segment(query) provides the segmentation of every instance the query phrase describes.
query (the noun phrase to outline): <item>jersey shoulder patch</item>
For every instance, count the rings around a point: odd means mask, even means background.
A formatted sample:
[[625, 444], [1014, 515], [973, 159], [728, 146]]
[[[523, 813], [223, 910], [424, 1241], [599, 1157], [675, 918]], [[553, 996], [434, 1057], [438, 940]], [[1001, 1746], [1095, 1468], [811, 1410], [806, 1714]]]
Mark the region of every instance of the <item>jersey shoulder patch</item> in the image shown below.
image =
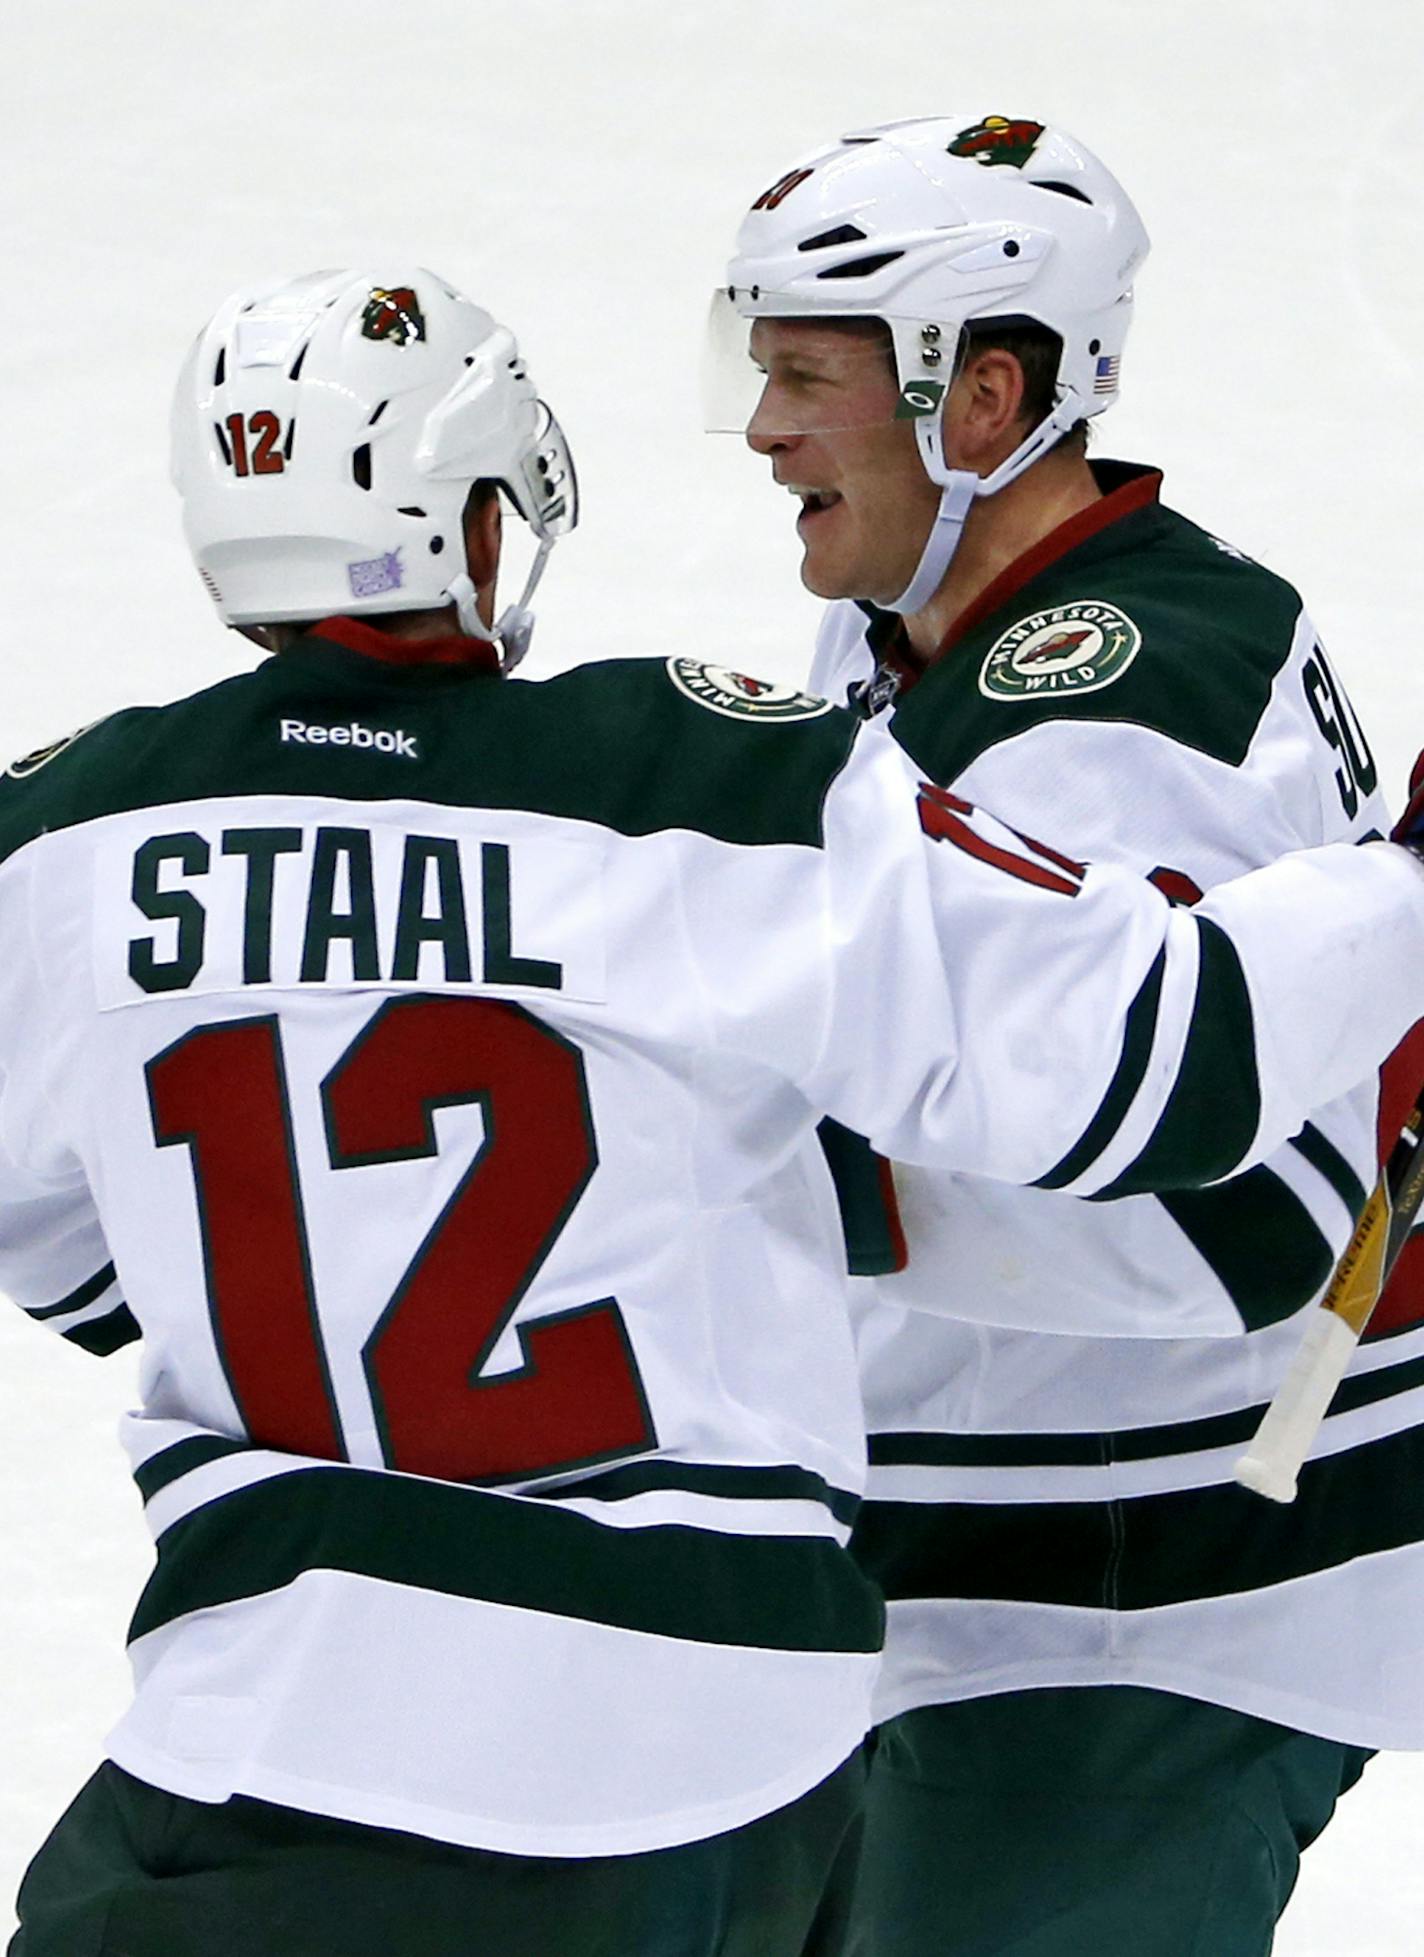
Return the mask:
[[732, 718], [782, 722], [815, 719], [831, 711], [832, 702], [785, 684], [754, 677], [720, 665], [674, 656], [666, 661], [666, 672], [677, 690], [709, 711]]
[[103, 716], [9, 762], [3, 771], [5, 776], [14, 780], [22, 780], [38, 772], [75, 742], [101, 724]]
[[1136, 725], [1230, 767], [1242, 765], [1296, 643], [1302, 608], [1300, 595], [1285, 579], [1219, 544], [1190, 520], [1158, 507], [1149, 532], [1126, 527], [1120, 539], [1111, 530], [1041, 572], [999, 613], [973, 625], [947, 657], [936, 661], [896, 705], [895, 732], [920, 765], [937, 780], [953, 779], [989, 748], [1043, 726], [1102, 721]]
[[1025, 616], [997, 636], [985, 655], [978, 676], [979, 691], [985, 698], [1012, 701], [1034, 695], [1097, 692], [1125, 675], [1142, 646], [1142, 631], [1126, 611], [1106, 600], [1084, 598], [1047, 606]]

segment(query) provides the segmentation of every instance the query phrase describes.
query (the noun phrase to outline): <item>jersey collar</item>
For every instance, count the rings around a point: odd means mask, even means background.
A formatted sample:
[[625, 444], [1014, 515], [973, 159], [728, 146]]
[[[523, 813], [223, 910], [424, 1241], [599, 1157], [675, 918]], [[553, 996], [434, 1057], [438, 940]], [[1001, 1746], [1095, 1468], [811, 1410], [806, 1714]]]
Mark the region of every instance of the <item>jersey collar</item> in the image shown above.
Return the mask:
[[1111, 528], [1158, 505], [1163, 477], [1160, 470], [1128, 463], [1097, 460], [1089, 464], [1103, 496], [1056, 528], [1003, 570], [955, 620], [936, 651], [926, 660], [913, 649], [899, 616], [862, 605], [870, 618], [866, 637], [882, 671], [896, 675], [899, 693], [908, 690], [925, 671], [1039, 575]]
[[463, 667], [497, 676], [501, 671], [498, 649], [493, 643], [453, 631], [439, 632], [421, 638], [399, 638], [364, 620], [336, 614], [311, 625], [303, 636], [327, 643], [395, 668]]

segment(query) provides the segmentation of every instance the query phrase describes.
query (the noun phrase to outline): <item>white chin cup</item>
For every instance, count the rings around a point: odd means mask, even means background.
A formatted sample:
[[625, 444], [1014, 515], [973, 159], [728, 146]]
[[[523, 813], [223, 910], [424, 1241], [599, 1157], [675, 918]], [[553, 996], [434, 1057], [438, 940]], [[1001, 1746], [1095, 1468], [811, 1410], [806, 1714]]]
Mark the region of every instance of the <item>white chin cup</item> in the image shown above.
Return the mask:
[[1023, 474], [1084, 416], [1077, 394], [1069, 389], [1051, 412], [991, 474], [982, 478], [970, 471], [951, 469], [944, 463], [938, 424], [927, 419], [917, 423], [916, 431], [925, 472], [941, 489], [940, 504], [918, 564], [906, 590], [884, 609], [907, 617], [919, 613], [930, 602], [945, 577], [959, 545], [967, 516], [976, 499], [993, 495]]
[[553, 544], [552, 537], [541, 540], [519, 601], [505, 610], [491, 627], [486, 625], [477, 608], [477, 591], [467, 571], [462, 573], [447, 586], [445, 595], [454, 602], [460, 630], [467, 635], [498, 647], [502, 671], [507, 674], [521, 662], [528, 650], [535, 623], [535, 615], [530, 608], [530, 601], [539, 582]]

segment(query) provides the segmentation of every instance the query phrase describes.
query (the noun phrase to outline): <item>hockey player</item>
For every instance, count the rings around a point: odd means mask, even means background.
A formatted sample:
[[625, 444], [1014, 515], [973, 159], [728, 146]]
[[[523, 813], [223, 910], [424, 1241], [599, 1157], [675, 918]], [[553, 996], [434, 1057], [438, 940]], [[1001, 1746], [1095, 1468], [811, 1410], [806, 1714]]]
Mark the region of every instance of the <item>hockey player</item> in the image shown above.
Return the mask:
[[529, 630], [528, 595], [495, 623], [502, 484], [545, 552], [576, 517], [572, 463], [506, 332], [439, 279], [420, 271], [391, 282], [329, 272], [233, 298], [196, 342], [178, 389], [174, 455], [190, 547], [223, 617], [280, 649], [254, 672], [161, 708], [130, 710], [11, 768], [0, 790], [0, 1281], [35, 1318], [97, 1353], [143, 1335], [142, 1405], [124, 1429], [158, 1556], [130, 1629], [136, 1692], [102, 1767], [36, 1858], [22, 1892], [16, 1957], [332, 1957], [800, 1957], [837, 1948], [832, 1869], [853, 1839], [881, 1607], [847, 1551], [864, 1453], [832, 1188], [807, 1140], [823, 1108], [897, 1155], [1022, 1181], [1068, 1172], [1085, 1191], [1131, 1175], [1190, 1184], [1252, 1160], [1379, 1061], [1417, 1011], [1424, 954], [1424, 875], [1407, 850], [1303, 855], [1185, 912], [1121, 869], [1085, 870], [925, 784], [903, 751], [821, 700], [677, 655], [502, 683]]
[[[1336, 1400], [1293, 1509], [1274, 1509], [1232, 1483], [1231, 1469], [1299, 1340], [1297, 1313], [1320, 1294], [1374, 1179], [1376, 1093], [1364, 1086], [1317, 1113], [1268, 1164], [1217, 1190], [1150, 1195], [1139, 1172], [1116, 1178], [1088, 1205], [1061, 1193], [1075, 1161], [1027, 1189], [925, 1166], [894, 1169], [907, 1263], [869, 1175], [844, 1173], [854, 1269], [886, 1274], [858, 1286], [858, 1342], [870, 1432], [870, 1483], [855, 1546], [890, 1603], [861, 1892], [858, 1957], [1006, 1953], [1237, 1957], [1267, 1951], [1306, 1845], [1375, 1747], [1424, 1745], [1412, 1623], [1424, 1601], [1424, 1457], [1417, 1397], [1424, 1328], [1388, 1318]], [[1137, 868], [1180, 902], [1288, 849], [1378, 836], [1385, 820], [1369, 746], [1294, 589], [1160, 504], [1157, 471], [1087, 458], [1087, 424], [1113, 403], [1146, 232], [1122, 188], [1079, 142], [1032, 120], [952, 116], [862, 131], [801, 160], [757, 201], [739, 236], [717, 327], [755, 387], [736, 422], [799, 501], [804, 583], [829, 601], [810, 684], [885, 725], [927, 774], [1088, 856]], [[1043, 979], [1044, 1021], [1059, 1024], [1063, 998]]]

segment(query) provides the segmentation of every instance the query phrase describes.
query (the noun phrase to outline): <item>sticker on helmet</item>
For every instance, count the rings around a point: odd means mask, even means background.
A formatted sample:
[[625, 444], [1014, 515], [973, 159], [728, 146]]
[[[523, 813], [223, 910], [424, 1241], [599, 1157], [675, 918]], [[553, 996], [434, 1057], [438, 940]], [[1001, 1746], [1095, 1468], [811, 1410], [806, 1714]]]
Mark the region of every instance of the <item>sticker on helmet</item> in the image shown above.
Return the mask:
[[1095, 395], [1111, 394], [1116, 391], [1119, 385], [1120, 367], [1120, 356], [1115, 354], [1099, 357], [1096, 364], [1094, 386]]
[[789, 686], [735, 672], [731, 669], [676, 656], [666, 661], [666, 669], [675, 687], [687, 697], [714, 712], [733, 718], [758, 718], [783, 722], [813, 719], [831, 711], [831, 702]]
[[370, 597], [401, 588], [404, 582], [404, 568], [400, 560], [400, 548], [393, 550], [373, 559], [347, 563], [348, 578], [353, 597]]
[[25, 755], [12, 760], [4, 770], [5, 775], [14, 779], [23, 779], [37, 772], [101, 722], [97, 720], [86, 724], [47, 744]]
[[980, 123], [960, 132], [948, 146], [948, 155], [972, 159], [984, 165], [1008, 165], [1022, 169], [1026, 165], [1044, 131], [1044, 125], [1028, 120], [989, 116]]
[[361, 315], [361, 334], [365, 338], [402, 347], [426, 339], [426, 325], [415, 291], [407, 287], [391, 289], [374, 288]]
[[908, 383], [903, 388], [896, 405], [894, 419], [898, 420], [922, 418], [935, 412], [940, 406], [946, 391], [946, 383], [936, 380], [916, 380]]
[[999, 636], [985, 657], [978, 681], [980, 693], [989, 698], [1016, 701], [1100, 690], [1124, 675], [1142, 644], [1141, 630], [1119, 608], [1102, 601], [1076, 601], [1030, 614]]
[[802, 167], [788, 172], [758, 197], [751, 207], [752, 211], [775, 210], [798, 187], [809, 179], [813, 173], [812, 169]]

